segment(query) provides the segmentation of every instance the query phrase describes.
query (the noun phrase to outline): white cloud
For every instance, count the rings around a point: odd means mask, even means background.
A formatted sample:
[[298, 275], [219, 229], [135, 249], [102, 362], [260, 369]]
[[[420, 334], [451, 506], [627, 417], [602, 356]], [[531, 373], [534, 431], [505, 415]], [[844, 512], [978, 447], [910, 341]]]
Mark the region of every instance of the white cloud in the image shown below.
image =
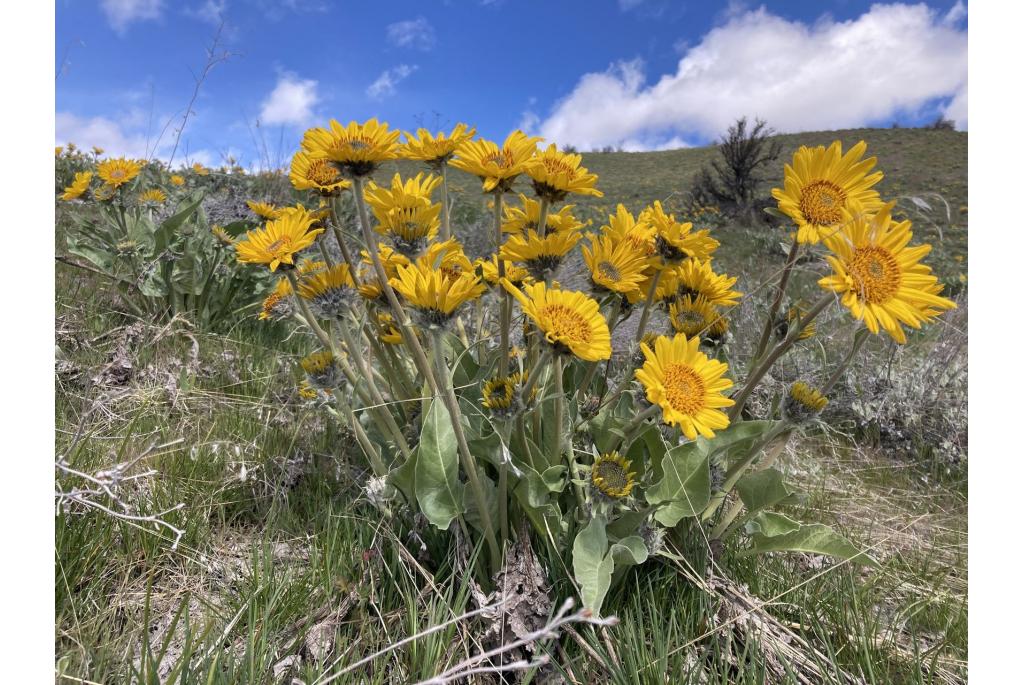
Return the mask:
[[226, 13], [227, 7], [227, 0], [205, 0], [204, 4], [194, 7], [189, 7], [185, 9], [185, 15], [215, 25], [219, 25]]
[[[103, 148], [107, 156], [126, 156], [138, 158], [144, 158], [152, 152], [149, 148], [156, 142], [148, 139], [144, 132], [126, 130], [122, 123], [103, 117], [81, 117], [69, 112], [56, 112], [56, 144], [60, 145], [72, 142], [84, 149], [96, 146]], [[164, 140], [162, 147], [167, 144]]]
[[259, 119], [263, 125], [293, 125], [300, 126], [309, 122], [313, 117], [312, 108], [318, 103], [317, 81], [309, 79], [300, 79], [294, 73], [286, 72], [279, 76], [276, 86], [262, 103]]
[[163, 7], [163, 0], [101, 0], [100, 5], [111, 27], [119, 34], [123, 34], [129, 25], [134, 22], [148, 20], [155, 20], [161, 18]]
[[966, 125], [967, 32], [954, 26], [957, 8], [944, 18], [924, 5], [875, 5], [857, 19], [838, 23], [825, 16], [813, 25], [782, 19], [763, 8], [735, 14], [683, 54], [674, 73], [666, 74], [648, 85], [641, 60], [615, 62], [606, 72], [584, 74], [572, 92], [555, 104], [550, 114], [533, 130], [551, 141], [587, 149], [627, 143], [660, 147], [673, 138], [714, 138], [739, 116], [762, 117], [780, 132], [855, 127], [877, 121], [884, 122], [898, 112], [919, 111], [944, 99], [953, 98], [946, 109]]
[[431, 50], [436, 42], [435, 32], [431, 24], [423, 16], [413, 20], [401, 21], [388, 25], [386, 30], [388, 42], [399, 47], [412, 48], [427, 51]]
[[372, 99], [382, 99], [394, 95], [398, 84], [418, 69], [418, 65], [411, 65], [401, 64], [397, 66], [386, 70], [366, 89], [366, 95]]

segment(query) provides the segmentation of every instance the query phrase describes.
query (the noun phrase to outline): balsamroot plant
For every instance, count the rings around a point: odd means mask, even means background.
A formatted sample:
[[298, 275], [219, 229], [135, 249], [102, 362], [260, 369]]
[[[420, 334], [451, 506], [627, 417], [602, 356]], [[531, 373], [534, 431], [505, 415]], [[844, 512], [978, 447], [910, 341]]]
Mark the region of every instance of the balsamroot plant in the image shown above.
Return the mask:
[[[301, 360], [306, 393], [348, 425], [372, 475], [366, 493], [384, 512], [415, 511], [442, 532], [455, 526], [485, 547], [476, 570], [484, 582], [501, 568], [504, 549], [526, 521], [535, 541], [570, 559], [586, 607], [599, 614], [604, 596], [626, 568], [663, 553], [666, 536], [697, 536], [715, 541], [743, 535], [750, 553], [798, 549], [874, 564], [868, 555], [824, 525], [803, 525], [776, 510], [798, 498], [773, 463], [794, 430], [821, 414], [830, 391], [868, 335], [885, 333], [898, 341], [953, 306], [922, 259], [930, 247], [913, 245], [910, 222], [897, 222], [872, 187], [880, 178], [862, 142], [843, 155], [840, 145], [799, 150], [786, 170], [784, 188], [775, 190], [780, 212], [796, 225], [789, 257], [775, 284], [763, 334], [740, 372], [722, 342], [728, 332], [730, 311], [743, 295], [732, 287], [738, 279], [715, 270], [717, 242], [708, 229], [675, 219], [657, 202], [634, 215], [620, 204], [604, 225], [587, 233], [564, 204], [573, 195], [601, 195], [597, 177], [581, 165], [582, 158], [516, 130], [500, 143], [479, 139], [462, 124], [449, 134], [401, 134], [375, 119], [308, 130], [293, 161], [290, 180], [322, 207], [274, 216], [235, 243], [238, 260], [279, 276], [262, 316], [289, 321], [310, 331], [320, 348]], [[820, 387], [802, 379], [778, 400], [776, 416], [744, 419], [744, 404], [767, 373], [809, 331], [822, 311], [838, 305], [849, 310], [848, 325], [859, 327], [851, 348], [837, 351]], [[492, 254], [472, 262], [452, 233], [447, 179], [456, 170], [477, 176], [493, 207]], [[819, 281], [821, 296], [788, 318], [783, 336], [773, 336], [798, 252], [821, 249], [832, 273]], [[587, 292], [567, 290], [554, 280], [558, 266], [579, 248], [590, 277]], [[369, 178], [382, 162], [401, 158], [422, 161], [430, 172], [379, 184]], [[654, 309], [667, 312], [674, 335], [646, 331]], [[613, 333], [631, 317], [638, 322], [635, 336], [613, 351]], [[357, 226], [342, 226], [338, 204], [348, 194], [355, 203]]]

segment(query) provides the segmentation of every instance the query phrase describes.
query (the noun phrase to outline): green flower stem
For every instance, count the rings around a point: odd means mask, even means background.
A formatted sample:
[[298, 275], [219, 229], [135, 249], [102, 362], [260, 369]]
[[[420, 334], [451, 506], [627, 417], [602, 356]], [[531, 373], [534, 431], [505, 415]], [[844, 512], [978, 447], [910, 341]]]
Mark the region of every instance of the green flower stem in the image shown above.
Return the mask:
[[[742, 500], [737, 498], [726, 513], [713, 529], [710, 536], [711, 540], [723, 539], [731, 535], [746, 518], [733, 522], [742, 511], [744, 507]], [[770, 452], [757, 464], [754, 472], [765, 470], [773, 465], [789, 441], [792, 431], [788, 431], [772, 448]]]
[[307, 302], [299, 295], [298, 288], [298, 283], [294, 273], [294, 269], [289, 269], [285, 271], [285, 275], [288, 279], [292, 288], [294, 299], [299, 305], [306, 323], [309, 328], [313, 331], [321, 343], [325, 350], [330, 350], [337, 358], [338, 355], [332, 340], [319, 324], [311, 311]]
[[773, 441], [785, 432], [791, 430], [791, 426], [786, 422], [782, 422], [782, 425], [776, 428], [753, 445], [745, 459], [731, 467], [726, 474], [724, 483], [720, 489], [714, 492], [708, 505], [701, 515], [702, 522], [710, 519], [719, 508], [740, 478], [757, 459], [763, 449]]
[[442, 212], [441, 235], [441, 240], [446, 241], [451, 237], [450, 222], [449, 193], [448, 184], [447, 163], [440, 163], [440, 173], [442, 181]]
[[[578, 403], [584, 400], [592, 383], [600, 364], [599, 362], [592, 362], [590, 367], [587, 373], [577, 389], [575, 399]], [[610, 332], [614, 330], [615, 325], [621, 312], [621, 297], [616, 297], [611, 311], [609, 315], [609, 328]], [[611, 363], [610, 357], [605, 364], [606, 371], [610, 367]]]
[[[328, 204], [330, 209], [332, 231], [339, 246], [339, 248], [345, 261], [349, 266], [351, 276], [357, 288], [360, 284], [358, 270], [358, 264], [353, 258], [348, 248], [341, 229], [340, 215], [338, 211], [339, 196], [332, 196]], [[371, 243], [367, 242], [367, 248], [368, 252], [374, 252]], [[362, 188], [360, 183], [359, 198], [362, 199]], [[365, 206], [361, 205], [363, 213], [365, 211]], [[353, 189], [357, 185], [354, 182]]]
[[788, 254], [786, 263], [781, 274], [775, 290], [775, 296], [772, 303], [760, 338], [756, 349], [751, 358], [751, 364], [755, 364], [767, 348], [775, 324], [775, 320], [781, 305], [791, 273], [796, 261], [800, 245], [794, 236], [792, 244]]
[[442, 338], [440, 332], [432, 331], [432, 344], [436, 377], [435, 382], [443, 382], [443, 389], [440, 395], [449, 413], [456, 439], [463, 469], [466, 473], [478, 510], [484, 530], [484, 535], [490, 551], [491, 568], [494, 572], [501, 567], [501, 549], [495, 536], [494, 526], [480, 480], [476, 461], [469, 448], [461, 421], [461, 411], [451, 383], [451, 377], [444, 359]]
[[316, 242], [322, 257], [327, 266], [330, 267], [334, 265], [333, 259], [330, 256], [325, 244], [323, 240], [318, 239]]
[[545, 197], [540, 197], [539, 215], [537, 225], [537, 233], [542, 238], [546, 236], [547, 222], [547, 218], [549, 213], [550, 201]]
[[524, 413], [519, 413], [515, 418], [515, 430], [526, 452], [526, 460], [534, 470], [540, 473], [533, 459], [533, 456], [529, 449], [526, 431], [526, 425]]
[[371, 329], [369, 322], [364, 325], [364, 334], [381, 366], [387, 374], [393, 392], [397, 389], [397, 393], [404, 401], [417, 396], [413, 388], [412, 382], [407, 373], [405, 368], [377, 337], [379, 332]]
[[[560, 462], [563, 450], [563, 429], [565, 409], [565, 394], [563, 380], [563, 359], [561, 355], [556, 355], [553, 362], [554, 392], [555, 409], [554, 414], [554, 422], [551, 441], [551, 459], [549, 463], [556, 464]], [[581, 512], [585, 510], [585, 499], [582, 486], [579, 481], [581, 480], [579, 465], [575, 457], [575, 453], [570, 440], [567, 446], [568, 450], [566, 455], [569, 472], [572, 476], [575, 495]]]
[[351, 408], [346, 401], [340, 390], [336, 388], [332, 391], [338, 404], [344, 411], [359, 444], [368, 459], [375, 474], [380, 477], [387, 475], [388, 471], [376, 449], [365, 432]]
[[646, 329], [653, 303], [657, 287], [661, 278], [664, 267], [657, 271], [649, 287], [641, 317], [635, 336], [635, 341], [641, 341]]
[[826, 292], [795, 325], [791, 326], [786, 336], [749, 375], [745, 384], [737, 396], [734, 405], [729, 409], [728, 417], [730, 421], [735, 421], [741, 414], [743, 408], [750, 395], [775, 362], [796, 343], [800, 333], [830, 304], [835, 300], [835, 294]]
[[820, 390], [823, 395], [827, 395], [839, 380], [866, 340], [870, 332], [867, 328], [861, 327], [856, 332], [853, 343], [846, 356]]
[[[499, 521], [501, 540], [509, 540], [508, 507], [508, 465], [503, 458], [498, 467], [499, 478], [498, 485]], [[500, 429], [500, 435], [504, 445], [508, 445], [510, 439], [511, 427], [507, 422]]]
[[498, 376], [507, 376], [509, 360], [511, 315], [511, 294], [507, 292], [501, 282], [505, 277], [505, 265], [499, 254], [503, 242], [502, 227], [503, 192], [496, 189], [493, 193], [494, 199], [494, 222], [495, 250], [499, 282], [500, 314]]
[[535, 363], [528, 372], [528, 376], [527, 381], [521, 392], [524, 399], [529, 398], [531, 392], [535, 386], [547, 362], [552, 358], [553, 354], [550, 349], [545, 349]]

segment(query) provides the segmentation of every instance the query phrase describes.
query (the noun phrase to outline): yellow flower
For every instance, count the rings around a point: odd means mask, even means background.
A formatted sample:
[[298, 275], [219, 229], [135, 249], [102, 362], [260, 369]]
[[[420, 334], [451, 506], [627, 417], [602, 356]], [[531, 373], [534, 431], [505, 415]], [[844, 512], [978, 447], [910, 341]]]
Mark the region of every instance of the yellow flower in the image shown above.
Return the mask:
[[423, 128], [419, 128], [415, 136], [409, 133], [405, 133], [406, 141], [401, 150], [404, 157], [411, 160], [422, 161], [437, 169], [450, 160], [460, 144], [471, 139], [476, 133], [476, 129], [467, 129], [466, 124], [458, 123], [449, 135], [439, 131], [435, 136], [429, 131]]
[[451, 166], [477, 176], [482, 180], [484, 192], [507, 191], [516, 177], [526, 171], [528, 161], [536, 154], [536, 144], [543, 139], [536, 137], [529, 137], [519, 129], [510, 133], [500, 148], [496, 143], [487, 140], [465, 141], [458, 147], [456, 157], [450, 162]]
[[714, 438], [714, 430], [721, 430], [729, 426], [729, 419], [720, 409], [735, 404], [722, 393], [733, 385], [732, 381], [724, 376], [728, 368], [726, 364], [709, 358], [699, 350], [700, 339], [679, 334], [671, 338], [662, 335], [656, 339], [653, 351], [646, 343], [641, 343], [641, 350], [646, 360], [642, 367], [635, 372], [635, 376], [644, 386], [648, 401], [661, 407], [664, 423], [680, 427], [686, 437], [692, 441], [699, 434], [708, 439]]
[[96, 200], [101, 202], [111, 200], [117, 188], [109, 184], [105, 183], [93, 191], [93, 198]]
[[738, 278], [715, 273], [711, 266], [711, 262], [688, 259], [675, 268], [666, 269], [666, 273], [662, 277], [666, 289], [673, 290], [677, 296], [694, 295], [701, 295], [712, 305], [720, 307], [730, 307], [736, 305], [742, 293], [731, 289]]
[[398, 345], [403, 343], [403, 336], [399, 327], [395, 324], [393, 316], [390, 313], [381, 311], [377, 313], [377, 318], [380, 329], [380, 341], [386, 344]]
[[108, 159], [98, 164], [96, 172], [100, 179], [113, 188], [117, 188], [135, 178], [141, 172], [141, 167], [136, 161], [127, 159], [123, 158]]
[[267, 219], [277, 219], [281, 211], [273, 205], [268, 203], [258, 201], [246, 200], [246, 204], [253, 213], [260, 217]]
[[833, 275], [818, 280], [819, 286], [842, 295], [842, 304], [875, 335], [883, 329], [899, 343], [906, 343], [906, 336], [901, 324], [917, 329], [937, 316], [941, 310], [956, 308], [955, 303], [939, 296], [941, 286], [929, 267], [919, 262], [931, 249], [930, 244], [908, 247], [912, 235], [910, 221], [893, 222], [890, 213], [895, 203], [889, 203], [875, 216], [854, 215], [847, 211], [844, 215], [845, 224], [842, 231], [825, 238], [825, 244], [832, 253], [827, 259], [833, 269]]
[[201, 164], [197, 162], [192, 164], [192, 169], [194, 173], [200, 176], [205, 176], [209, 174], [209, 169], [206, 168]]
[[522, 291], [506, 280], [501, 283], [520, 303], [524, 312], [544, 335], [547, 342], [560, 354], [571, 353], [586, 361], [598, 361], [611, 357], [611, 338], [607, 323], [601, 314], [597, 301], [580, 292], [549, 289], [545, 283], [525, 285]]
[[370, 174], [381, 162], [396, 159], [400, 150], [398, 142], [401, 132], [397, 130], [389, 131], [388, 123], [380, 123], [374, 117], [361, 124], [352, 120], [346, 127], [333, 118], [329, 123], [329, 129], [313, 128], [306, 131], [302, 141], [302, 149], [313, 159], [324, 159], [335, 163], [342, 168], [344, 172], [353, 177], [360, 177]]
[[797, 381], [791, 387], [789, 393], [790, 398], [807, 410], [816, 413], [822, 411], [828, 403], [828, 399], [819, 391], [802, 382]]
[[532, 180], [534, 189], [537, 195], [552, 202], [562, 202], [569, 193], [601, 197], [603, 193], [596, 188], [597, 175], [589, 173], [587, 169], [581, 166], [582, 155], [559, 152], [555, 144], [551, 144], [544, 152], [533, 157], [527, 165], [525, 171]]
[[65, 188], [63, 193], [60, 198], [66, 201], [76, 199], [82, 196], [87, 191], [94, 173], [86, 171], [87, 172], [77, 172], [71, 185]]
[[[806, 312], [805, 308], [800, 304], [795, 304], [786, 311], [786, 331], [789, 326], [796, 325]], [[805, 340], [814, 336], [816, 332], [816, 323], [812, 320], [797, 336], [797, 340]]]
[[582, 248], [583, 259], [590, 271], [591, 282], [597, 289], [624, 294], [638, 292], [640, 283], [644, 281], [650, 262], [650, 258], [632, 249], [627, 242], [614, 243], [608, 236], [591, 237], [591, 246]]
[[630, 472], [631, 462], [620, 456], [617, 450], [606, 454], [602, 454], [596, 458], [591, 468], [591, 482], [595, 489], [606, 497], [615, 500], [628, 497], [635, 485], [636, 472]]
[[482, 404], [491, 414], [500, 418], [508, 418], [514, 416], [524, 409], [526, 405], [532, 402], [536, 395], [536, 387], [531, 388], [530, 397], [526, 398], [520, 396], [528, 378], [528, 372], [518, 372], [505, 376], [496, 376], [488, 380], [482, 387]]
[[312, 159], [306, 152], [299, 150], [293, 157], [291, 164], [289, 178], [294, 188], [298, 190], [312, 190], [323, 195], [332, 195], [351, 186], [350, 182], [344, 179], [338, 169], [325, 159]]
[[417, 259], [417, 263], [425, 268], [438, 269], [444, 273], [448, 279], [456, 278], [467, 272], [475, 272], [472, 262], [468, 259], [460, 242], [453, 237], [446, 241], [431, 244], [425, 252]]
[[281, 277], [277, 280], [275, 288], [263, 301], [262, 309], [258, 317], [259, 320], [280, 320], [286, 318], [291, 315], [292, 310], [291, 303], [292, 288], [290, 282], [287, 278]]
[[669, 310], [670, 320], [675, 331], [684, 334], [689, 338], [698, 337], [717, 338], [724, 334], [727, 329], [727, 321], [707, 299], [699, 295], [695, 297], [689, 295], [685, 295], [670, 303]]
[[[504, 261], [504, 277], [508, 279], [512, 284], [518, 287], [525, 283], [533, 283], [534, 280], [527, 270], [509, 261]], [[475, 265], [480, 268], [481, 274], [485, 281], [493, 285], [498, 285], [500, 281], [498, 269], [498, 256], [493, 254], [489, 260], [478, 259]]]
[[[521, 209], [507, 204], [503, 205], [504, 218], [502, 224], [502, 233], [524, 234], [530, 229], [536, 230], [538, 226], [540, 213], [540, 202], [530, 198], [521, 193], [518, 196], [522, 205]], [[585, 225], [578, 221], [571, 211], [575, 205], [564, 205], [556, 212], [550, 211], [545, 222], [546, 233], [554, 233], [562, 231], [575, 230], [581, 229]]]
[[616, 206], [616, 214], [608, 216], [608, 224], [601, 227], [602, 232], [616, 244], [626, 242], [631, 250], [645, 256], [652, 256], [657, 252], [656, 241], [656, 231], [643, 217], [638, 221], [621, 203]]
[[138, 202], [141, 204], [150, 204], [159, 205], [166, 202], [167, 196], [161, 189], [153, 188], [140, 193], [138, 197]]
[[351, 275], [348, 264], [340, 263], [321, 271], [318, 271], [301, 279], [298, 283], [298, 295], [304, 299], [308, 300], [314, 313], [321, 318], [330, 319], [340, 319], [349, 312], [351, 306], [357, 295], [355, 283]]
[[426, 327], [440, 327], [447, 323], [461, 305], [478, 297], [487, 289], [474, 273], [466, 272], [453, 279], [442, 270], [418, 263], [411, 265], [398, 267], [398, 275], [389, 281], [391, 285], [414, 309], [421, 324]]
[[307, 379], [303, 379], [300, 384], [297, 391], [300, 398], [306, 400], [315, 400], [318, 396], [318, 390], [311, 385]]
[[300, 361], [300, 365], [309, 378], [312, 385], [319, 388], [326, 389], [335, 388], [340, 384], [342, 377], [339, 367], [332, 352], [325, 350], [307, 355]]
[[63, 154], [64, 148], [63, 146], [55, 146], [55, 156], [59, 157]]
[[[386, 275], [389, 279], [397, 276], [397, 267], [409, 265], [411, 262], [408, 258], [383, 243], [378, 243], [378, 255], [381, 261]], [[371, 256], [367, 250], [361, 250], [362, 262], [370, 266], [372, 273], [373, 262]]]
[[228, 246], [234, 245], [235, 240], [221, 225], [213, 224], [210, 229], [213, 236], [221, 243]]
[[245, 240], [240, 240], [235, 244], [238, 260], [244, 263], [267, 264], [272, 272], [282, 265], [292, 267], [294, 255], [312, 244], [324, 228], [310, 230], [313, 221], [295, 214], [275, 220], [268, 221], [264, 227], [247, 232]]
[[655, 229], [657, 250], [664, 259], [671, 262], [677, 262], [686, 258], [694, 258], [700, 260], [708, 260], [721, 243], [711, 237], [707, 229], [692, 232], [692, 223], [676, 221], [674, 215], [670, 215], [665, 212], [660, 201], [655, 201], [652, 206], [645, 208], [640, 215], [640, 220], [650, 225]]
[[185, 179], [183, 176], [176, 174], [171, 175], [169, 180], [172, 185], [179, 187], [185, 185]]
[[301, 219], [309, 219], [315, 227], [324, 227], [324, 222], [330, 214], [330, 209], [325, 207], [314, 209], [309, 209], [300, 204], [293, 206], [288, 206], [274, 209], [274, 215], [272, 218], [279, 219], [286, 216], [295, 216]]
[[545, 235], [542, 239], [535, 230], [529, 230], [526, 235], [512, 235], [501, 247], [498, 254], [499, 258], [507, 261], [522, 262], [533, 276], [539, 280], [543, 280], [556, 270], [567, 253], [572, 250], [582, 237], [578, 231], [564, 231]]
[[93, 146], [92, 149], [94, 155], [99, 156], [103, 154], [104, 153], [104, 149], [100, 147], [96, 146]]
[[420, 174], [403, 182], [399, 174], [394, 174], [390, 190], [370, 182], [364, 191], [364, 196], [378, 222], [375, 228], [377, 232], [390, 238], [395, 248], [404, 255], [412, 257], [418, 255], [437, 234], [440, 224], [441, 204], [432, 202], [431, 195], [441, 182], [441, 177]]
[[785, 165], [784, 189], [774, 188], [771, 193], [778, 202], [778, 208], [797, 224], [797, 242], [815, 244], [836, 231], [843, 220], [843, 209], [856, 215], [861, 212], [874, 213], [882, 204], [877, 192], [870, 189], [883, 178], [882, 172], [868, 173], [876, 164], [876, 158], [861, 159], [868, 146], [862, 140], [843, 156], [841, 142], [835, 141], [826, 149], [823, 145], [812, 148], [801, 146], [794, 155], [792, 165]]

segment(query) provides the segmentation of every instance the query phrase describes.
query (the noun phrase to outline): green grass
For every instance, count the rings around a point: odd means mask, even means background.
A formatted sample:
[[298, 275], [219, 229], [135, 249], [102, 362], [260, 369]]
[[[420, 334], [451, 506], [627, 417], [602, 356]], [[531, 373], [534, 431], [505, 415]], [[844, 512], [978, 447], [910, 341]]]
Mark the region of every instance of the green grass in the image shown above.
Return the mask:
[[[74, 507], [57, 518], [55, 541], [55, 647], [58, 682], [227, 683], [316, 682], [318, 677], [474, 607], [448, 535], [403, 519], [385, 517], [361, 495], [368, 471], [346, 452], [352, 439], [328, 414], [299, 400], [289, 359], [307, 349], [308, 341], [248, 320], [221, 336], [195, 331], [184, 325], [147, 324], [131, 353], [136, 376], [122, 389], [95, 388], [88, 382], [106, 362], [124, 327], [131, 324], [93, 275], [57, 265], [58, 345], [66, 365], [56, 377], [56, 448], [77, 470], [94, 471], [138, 453], [149, 443], [184, 440], [146, 462], [160, 474], [125, 486], [126, 498], [144, 514], [185, 504], [166, 519], [186, 532], [175, 550], [169, 532]], [[682, 530], [671, 545], [682, 561], [664, 559], [630, 571], [603, 608], [621, 620], [613, 629], [581, 628], [544, 648], [567, 682], [675, 682], [772, 683], [800, 658], [824, 682], [845, 682], [846, 675], [874, 683], [965, 683], [967, 656], [967, 504], [964, 483], [937, 482], [918, 467], [841, 436], [811, 432], [792, 443], [782, 462], [809, 496], [789, 512], [798, 519], [828, 523], [862, 545], [874, 544], [882, 569], [869, 571], [796, 554], [746, 558], [731, 541], [717, 561], [718, 572], [754, 604], [737, 604], [693, 569], [702, 569], [708, 552], [698, 529]], [[953, 208], [953, 227], [943, 226], [942, 259], [966, 252], [966, 134], [915, 130], [864, 130], [782, 136], [786, 157], [797, 145], [866, 139], [887, 175], [882, 195], [942, 193]], [[676, 198], [711, 151], [700, 149], [658, 153], [587, 153], [584, 163], [600, 175], [606, 198], [580, 201], [580, 215], [600, 220], [620, 200], [635, 210], [653, 199]], [[334, 683], [413, 682], [431, 676], [480, 650], [478, 625], [462, 621], [380, 658]], [[717, 228], [723, 264], [756, 278], [781, 264], [783, 257], [765, 252], [782, 238], [748, 226]], [[555, 603], [575, 592], [562, 560], [539, 547]], [[331, 637], [327, 650], [305, 647], [308, 635], [323, 632]], [[275, 664], [300, 653], [302, 664], [276, 678]], [[471, 199], [460, 209], [469, 220], [485, 209]], [[751, 620], [773, 622], [775, 636], [753, 630]], [[287, 461], [299, 457], [307, 464], [295, 479]], [[454, 184], [475, 191], [475, 181], [463, 176]], [[919, 232], [934, 240], [938, 231], [925, 225]]]

